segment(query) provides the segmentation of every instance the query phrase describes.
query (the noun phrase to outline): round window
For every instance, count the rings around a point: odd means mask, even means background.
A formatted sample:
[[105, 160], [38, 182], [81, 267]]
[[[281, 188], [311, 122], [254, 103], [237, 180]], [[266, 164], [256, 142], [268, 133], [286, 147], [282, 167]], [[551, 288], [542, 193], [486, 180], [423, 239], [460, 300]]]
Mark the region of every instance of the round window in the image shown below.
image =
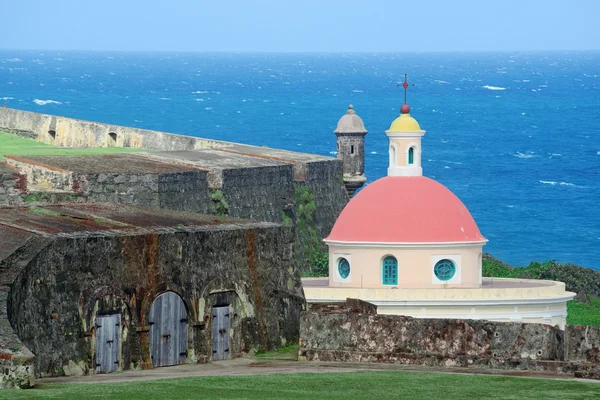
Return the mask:
[[349, 276], [350, 272], [350, 265], [347, 259], [343, 258], [340, 258], [338, 264], [338, 272], [341, 278], [345, 279]]
[[436, 263], [434, 268], [434, 272], [437, 278], [442, 281], [447, 281], [453, 278], [456, 272], [456, 268], [453, 262], [447, 259], [443, 259]]

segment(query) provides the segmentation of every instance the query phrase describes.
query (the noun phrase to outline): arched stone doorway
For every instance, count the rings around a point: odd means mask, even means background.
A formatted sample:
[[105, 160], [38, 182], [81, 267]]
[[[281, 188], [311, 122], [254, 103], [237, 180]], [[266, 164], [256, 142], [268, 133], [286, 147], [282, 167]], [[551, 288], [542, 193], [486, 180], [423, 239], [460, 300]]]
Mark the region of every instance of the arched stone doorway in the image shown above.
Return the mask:
[[185, 305], [180, 296], [173, 292], [166, 292], [159, 295], [152, 304], [149, 315], [150, 335], [150, 350], [153, 367], [157, 367], [175, 365], [185, 363], [187, 356], [187, 313]]

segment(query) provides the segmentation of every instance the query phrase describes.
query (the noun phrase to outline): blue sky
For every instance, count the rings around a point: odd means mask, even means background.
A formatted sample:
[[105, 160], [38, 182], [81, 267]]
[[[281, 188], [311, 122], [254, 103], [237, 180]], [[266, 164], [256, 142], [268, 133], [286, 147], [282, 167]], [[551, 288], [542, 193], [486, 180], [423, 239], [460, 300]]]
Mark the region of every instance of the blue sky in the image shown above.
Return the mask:
[[0, 49], [83, 50], [196, 51], [316, 51], [372, 52], [383, 51], [501, 51], [524, 50], [600, 50], [600, 0], [415, 0], [409, 1], [359, 0], [161, 0], [0, 0], [3, 15], [0, 36]]

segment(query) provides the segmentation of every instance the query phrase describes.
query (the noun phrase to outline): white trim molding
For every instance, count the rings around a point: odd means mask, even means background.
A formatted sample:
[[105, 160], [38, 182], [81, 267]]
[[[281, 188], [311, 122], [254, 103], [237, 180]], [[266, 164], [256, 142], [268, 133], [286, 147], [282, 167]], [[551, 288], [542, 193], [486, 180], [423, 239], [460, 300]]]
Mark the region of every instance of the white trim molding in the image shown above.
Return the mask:
[[346, 241], [341, 241], [324, 239], [323, 242], [330, 246], [332, 245], [340, 247], [351, 248], [383, 248], [387, 249], [394, 248], [401, 248], [405, 249], [418, 248], [462, 248], [471, 247], [475, 245], [485, 245], [488, 241], [487, 239], [479, 241], [451, 242], [368, 242]]

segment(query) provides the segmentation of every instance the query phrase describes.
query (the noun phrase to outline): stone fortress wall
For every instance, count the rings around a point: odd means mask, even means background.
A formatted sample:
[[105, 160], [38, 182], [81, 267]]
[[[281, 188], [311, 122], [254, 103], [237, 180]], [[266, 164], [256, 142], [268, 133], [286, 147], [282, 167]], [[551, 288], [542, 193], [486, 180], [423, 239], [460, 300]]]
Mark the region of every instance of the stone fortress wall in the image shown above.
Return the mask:
[[[27, 178], [27, 187], [23, 188], [21, 198], [11, 198], [10, 202], [36, 202], [107, 201], [164, 208], [175, 210], [217, 214], [277, 223], [298, 224], [299, 202], [308, 200], [298, 194], [308, 192], [313, 211], [303, 226], [309, 225], [319, 239], [317, 245], [324, 247], [320, 240], [328, 235], [337, 217], [349, 199], [343, 180], [342, 161], [329, 157], [260, 147], [87, 121], [0, 107], [0, 130], [32, 138], [40, 142], [75, 148], [115, 146], [149, 150], [148, 153], [88, 156], [46, 156], [6, 157], [8, 163]], [[9, 198], [0, 194], [0, 205], [9, 205]], [[305, 251], [306, 246], [299, 246], [299, 252]]]
[[31, 387], [36, 376], [76, 375], [102, 372], [98, 346], [106, 347], [97, 332], [101, 327], [100, 316], [120, 314], [118, 341], [114, 370], [152, 368], [160, 348], [150, 344], [154, 322], [150, 310], [162, 293], [175, 293], [184, 306], [187, 315], [182, 320], [185, 339], [179, 363], [207, 362], [213, 359], [215, 328], [211, 314], [214, 307], [228, 306], [230, 325], [224, 340], [228, 345], [226, 358], [237, 357], [254, 349], [272, 349], [298, 340], [300, 313], [305, 306], [300, 277], [295, 261], [293, 228], [285, 225], [111, 203], [80, 203], [74, 204], [0, 208], [0, 371], [0, 388]]
[[377, 314], [377, 308], [370, 303], [349, 298], [345, 303], [311, 303], [308, 311], [302, 312], [300, 324], [300, 338], [299, 359], [311, 361], [378, 362], [439, 367], [457, 367], [525, 370], [565, 374], [583, 378], [600, 379], [600, 327], [580, 326], [568, 326], [563, 330], [556, 326], [546, 324], [494, 322], [485, 320], [413, 318], [399, 315], [387, 315]]

